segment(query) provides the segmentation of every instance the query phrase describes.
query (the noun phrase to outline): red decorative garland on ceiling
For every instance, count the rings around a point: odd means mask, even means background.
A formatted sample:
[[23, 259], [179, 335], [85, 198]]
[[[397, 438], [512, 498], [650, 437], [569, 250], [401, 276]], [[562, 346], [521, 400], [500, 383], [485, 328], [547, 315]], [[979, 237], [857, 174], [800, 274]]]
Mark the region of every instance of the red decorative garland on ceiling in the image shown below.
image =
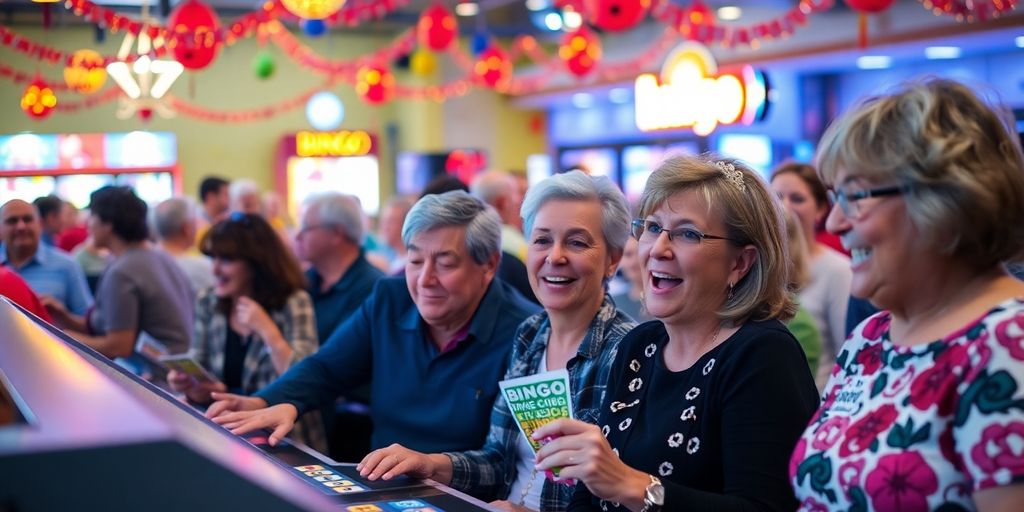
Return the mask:
[[973, 22], [982, 21], [999, 16], [1003, 13], [1016, 8], [1016, 0], [919, 0], [922, 5], [936, 15], [946, 15], [954, 17], [960, 22]]

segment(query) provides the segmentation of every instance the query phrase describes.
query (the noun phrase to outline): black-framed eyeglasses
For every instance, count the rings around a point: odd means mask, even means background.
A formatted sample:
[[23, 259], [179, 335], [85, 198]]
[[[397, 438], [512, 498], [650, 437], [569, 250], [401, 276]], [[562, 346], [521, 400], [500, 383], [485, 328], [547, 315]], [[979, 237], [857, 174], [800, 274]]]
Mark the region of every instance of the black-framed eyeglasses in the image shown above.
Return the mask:
[[692, 227], [684, 226], [669, 230], [663, 227], [656, 222], [640, 219], [632, 220], [631, 227], [632, 236], [639, 241], [652, 243], [664, 232], [668, 235], [669, 241], [677, 240], [692, 245], [698, 245], [705, 239], [727, 240], [736, 243], [740, 243], [732, 238], [716, 235], [706, 234]]
[[857, 218], [861, 213], [859, 202], [864, 199], [875, 197], [882, 197], [900, 195], [904, 194], [907, 190], [907, 186], [897, 185], [857, 191], [851, 192], [846, 192], [840, 189], [827, 191], [830, 202], [839, 206], [845, 216], [849, 218]]

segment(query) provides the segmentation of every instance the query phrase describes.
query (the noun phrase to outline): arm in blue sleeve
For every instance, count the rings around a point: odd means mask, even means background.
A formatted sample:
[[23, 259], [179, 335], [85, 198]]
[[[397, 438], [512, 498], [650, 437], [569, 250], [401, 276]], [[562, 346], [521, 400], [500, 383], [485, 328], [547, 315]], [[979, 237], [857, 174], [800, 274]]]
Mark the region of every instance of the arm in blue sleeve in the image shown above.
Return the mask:
[[356, 386], [369, 380], [372, 372], [373, 329], [374, 307], [377, 297], [375, 292], [361, 307], [334, 331], [319, 351], [294, 365], [283, 375], [255, 395], [266, 400], [269, 405], [290, 403], [298, 409], [300, 415], [322, 404], [331, 402], [338, 396]]
[[93, 297], [89, 290], [83, 270], [76, 263], [69, 267], [67, 278], [68, 282], [67, 308], [72, 312], [78, 315], [84, 315], [93, 302]]

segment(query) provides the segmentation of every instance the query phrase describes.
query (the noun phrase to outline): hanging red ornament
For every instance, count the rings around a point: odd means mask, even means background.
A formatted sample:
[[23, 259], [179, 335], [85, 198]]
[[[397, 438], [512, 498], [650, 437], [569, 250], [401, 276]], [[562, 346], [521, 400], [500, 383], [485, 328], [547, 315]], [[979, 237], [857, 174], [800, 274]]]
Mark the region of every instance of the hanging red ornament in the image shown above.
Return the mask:
[[591, 24], [600, 29], [610, 31], [622, 31], [633, 27], [645, 17], [651, 5], [651, 0], [584, 0], [584, 13]]
[[683, 15], [678, 29], [683, 36], [687, 39], [700, 42], [705, 45], [711, 43], [714, 37], [716, 19], [712, 10], [700, 0], [695, 0], [689, 7], [683, 11]]
[[54, 110], [57, 104], [57, 99], [52, 89], [42, 80], [37, 79], [32, 81], [25, 90], [21, 99], [21, 108], [32, 118], [39, 120], [48, 117]]
[[565, 63], [568, 70], [578, 77], [582, 77], [592, 71], [602, 56], [602, 49], [600, 41], [591, 31], [582, 25], [579, 29], [564, 36], [559, 47], [559, 56]]
[[365, 66], [358, 71], [357, 77], [356, 90], [359, 96], [365, 101], [371, 104], [381, 104], [390, 100], [394, 92], [395, 84], [395, 79], [393, 75], [387, 68], [380, 66], [373, 65], [371, 66]]
[[63, 72], [65, 81], [69, 88], [82, 94], [90, 94], [100, 89], [106, 81], [107, 72], [104, 66], [104, 58], [94, 50], [88, 49], [81, 49], [74, 52]]
[[859, 12], [858, 27], [858, 46], [865, 49], [867, 45], [868, 21], [867, 14], [876, 14], [884, 11], [891, 7], [895, 0], [845, 0], [848, 6]]
[[423, 12], [417, 24], [417, 37], [420, 45], [435, 51], [443, 51], [449, 46], [456, 36], [457, 26], [455, 17], [440, 3], [434, 3]]
[[215, 37], [220, 25], [216, 13], [207, 5], [200, 0], [187, 0], [175, 8], [168, 20], [168, 27], [176, 37], [173, 51], [175, 59], [188, 69], [195, 70], [202, 69], [210, 65], [220, 49]]
[[512, 64], [505, 53], [499, 46], [493, 44], [480, 54], [474, 66], [474, 73], [479, 81], [488, 87], [501, 89], [508, 85], [512, 74]]

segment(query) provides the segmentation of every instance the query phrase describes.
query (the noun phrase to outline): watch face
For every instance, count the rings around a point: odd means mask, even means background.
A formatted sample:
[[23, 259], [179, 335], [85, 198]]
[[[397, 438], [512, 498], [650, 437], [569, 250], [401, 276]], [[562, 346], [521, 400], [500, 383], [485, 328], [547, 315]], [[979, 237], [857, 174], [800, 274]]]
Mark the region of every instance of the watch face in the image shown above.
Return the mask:
[[664, 488], [659, 481], [659, 483], [653, 483], [647, 487], [645, 494], [646, 500], [652, 503], [652, 504], [660, 506], [664, 504]]

